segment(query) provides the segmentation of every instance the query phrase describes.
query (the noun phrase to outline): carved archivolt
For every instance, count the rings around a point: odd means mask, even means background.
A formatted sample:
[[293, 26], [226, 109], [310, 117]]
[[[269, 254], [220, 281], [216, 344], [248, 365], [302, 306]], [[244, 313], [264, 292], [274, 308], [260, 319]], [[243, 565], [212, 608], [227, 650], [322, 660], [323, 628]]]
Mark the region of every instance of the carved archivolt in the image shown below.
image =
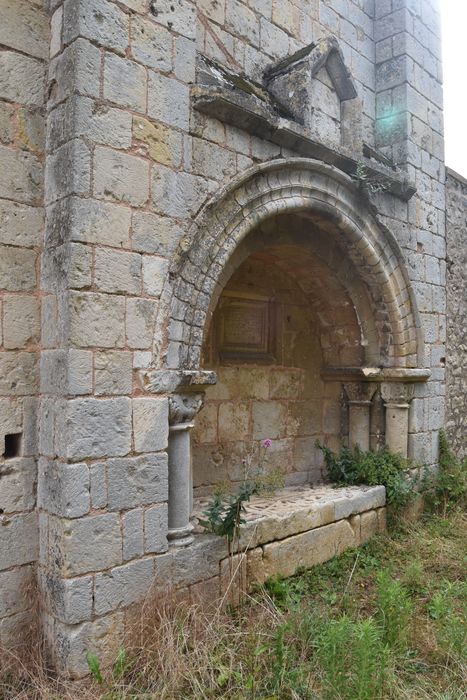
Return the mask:
[[[351, 178], [333, 167], [310, 159], [292, 158], [278, 160], [254, 167], [236, 179], [202, 210], [182, 244], [174, 262], [162, 296], [157, 325], [155, 349], [156, 361], [162, 364], [168, 342], [167, 365], [172, 368], [194, 369], [199, 366], [204, 331], [213, 302], [218, 298], [223, 273], [233, 254], [245, 237], [264, 221], [279, 214], [305, 212], [323, 217], [330, 221], [343, 246], [353, 260], [359, 275], [372, 300], [373, 321], [378, 335], [379, 358], [371, 358], [380, 366], [422, 367], [423, 342], [415, 299], [404, 264], [403, 256], [395, 237], [380, 223]], [[177, 337], [163, 337], [166, 327], [177, 327]]]

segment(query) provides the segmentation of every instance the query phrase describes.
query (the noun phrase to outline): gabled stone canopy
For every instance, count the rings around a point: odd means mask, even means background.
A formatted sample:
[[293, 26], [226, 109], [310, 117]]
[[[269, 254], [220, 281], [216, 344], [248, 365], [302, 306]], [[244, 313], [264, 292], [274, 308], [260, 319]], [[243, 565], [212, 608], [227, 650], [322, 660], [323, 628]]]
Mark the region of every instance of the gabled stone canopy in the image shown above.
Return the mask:
[[344, 60], [343, 54], [335, 37], [329, 36], [300, 50], [276, 64], [266, 71], [264, 77], [268, 89], [276, 98], [280, 102], [288, 105], [299, 121], [306, 121], [303, 114], [307, 101], [309, 86], [311, 82], [323, 68], [326, 68], [334, 88], [340, 101], [350, 100], [356, 98], [358, 94], [353, 80]]

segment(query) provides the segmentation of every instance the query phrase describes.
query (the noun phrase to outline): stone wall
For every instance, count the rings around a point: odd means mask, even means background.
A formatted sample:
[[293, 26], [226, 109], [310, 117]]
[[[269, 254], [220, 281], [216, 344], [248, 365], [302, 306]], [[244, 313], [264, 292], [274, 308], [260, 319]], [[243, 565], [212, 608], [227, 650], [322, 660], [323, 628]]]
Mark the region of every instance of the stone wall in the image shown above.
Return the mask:
[[40, 272], [39, 256], [43, 238], [43, 172], [45, 129], [45, 78], [49, 49], [48, 19], [41, 0], [0, 0], [0, 316], [0, 644], [13, 645], [19, 640], [19, 628], [30, 623], [30, 608], [34, 601], [33, 565], [38, 555], [38, 537], [37, 516], [35, 512], [37, 472], [36, 417], [36, 395], [39, 389], [40, 299], [37, 292]]
[[[92, 647], [109, 662], [123, 638], [127, 608], [142, 598], [154, 578], [186, 588], [200, 581], [192, 579], [192, 563], [201, 549], [206, 570], [217, 572], [224, 554], [211, 543], [168, 551], [168, 388], [151, 389], [151, 372], [190, 368], [203, 341], [206, 312], [218, 300], [203, 290], [220, 292], [237, 237], [231, 232], [248, 221], [242, 204], [259, 185], [270, 211], [289, 200], [311, 210], [317, 199], [329, 217], [323, 240], [340, 239], [342, 252], [332, 258], [336, 276], [352, 293], [362, 327], [360, 348], [370, 360], [432, 371], [430, 382], [417, 384], [410, 410], [410, 455], [433, 464], [437, 454], [437, 434], [444, 421], [445, 295], [445, 223], [439, 19], [434, 0], [247, 0], [48, 0], [49, 22], [39, 2], [2, 0], [0, 95], [2, 152], [6, 160], [0, 176], [5, 253], [0, 260], [4, 398], [15, 395], [4, 432], [23, 435], [21, 459], [4, 460], [13, 486], [22, 478], [25, 486], [9, 509], [0, 537], [9, 536], [11, 559], [0, 559], [0, 569], [28, 565], [36, 556], [34, 501], [30, 457], [36, 452], [27, 421], [34, 394], [40, 394], [38, 496], [40, 549], [39, 582], [45, 606], [44, 625], [57, 666], [73, 676], [85, 672], [84, 651]], [[339, 112], [329, 71], [320, 74], [313, 86], [323, 103], [308, 116], [323, 144], [314, 145], [313, 164], [306, 139], [278, 143], [277, 126], [259, 135], [219, 113], [208, 115], [194, 108], [197, 54], [203, 54], [231, 70], [261, 82], [264, 68], [315, 41], [319, 51], [332, 45], [318, 42], [332, 33], [340, 44], [338, 75], [351, 83], [358, 96], [356, 128], [343, 104]], [[366, 144], [366, 167], [385, 170], [392, 185], [366, 198], [353, 168], [363, 157], [363, 139]], [[44, 62], [48, 55], [47, 137], [44, 197], [42, 187], [38, 110], [43, 104]], [[37, 278], [40, 270], [40, 385], [37, 369]], [[6, 610], [10, 622], [23, 608], [7, 595]], [[373, 145], [396, 162], [398, 172], [374, 155]], [[41, 203], [47, 211], [44, 244], [40, 251]], [[383, 358], [373, 349], [383, 337]], [[7, 591], [18, 587], [9, 574]], [[237, 177], [247, 175], [243, 192]]]
[[455, 452], [462, 458], [467, 454], [467, 431], [466, 427], [467, 405], [467, 181], [455, 172], [447, 170], [446, 232], [447, 254], [447, 351], [446, 360], [447, 376], [446, 380], [447, 390], [447, 412], [446, 427]]

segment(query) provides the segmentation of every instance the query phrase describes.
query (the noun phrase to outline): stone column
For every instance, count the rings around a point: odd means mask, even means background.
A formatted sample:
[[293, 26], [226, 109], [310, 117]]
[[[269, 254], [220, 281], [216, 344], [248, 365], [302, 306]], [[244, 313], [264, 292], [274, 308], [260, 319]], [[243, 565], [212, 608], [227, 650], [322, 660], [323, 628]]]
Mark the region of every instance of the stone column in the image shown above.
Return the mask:
[[344, 389], [348, 398], [349, 410], [349, 447], [357, 446], [364, 451], [368, 451], [370, 447], [370, 416], [371, 400], [376, 389], [374, 385], [370, 383], [358, 382], [353, 382], [344, 384]]
[[413, 384], [408, 384], [396, 382], [394, 383], [382, 383], [381, 388], [381, 393], [385, 406], [385, 434], [386, 443], [391, 451], [395, 453], [399, 453], [404, 457], [408, 457], [408, 434], [409, 412], [410, 402], [413, 397], [414, 389]]
[[168, 467], [169, 473], [168, 538], [170, 543], [174, 546], [185, 546], [193, 542], [192, 529], [190, 518], [192, 509], [193, 489], [191, 446], [191, 430], [194, 426], [193, 419], [203, 405], [204, 393], [199, 392], [193, 393], [186, 392], [173, 394], [169, 398], [169, 422]]

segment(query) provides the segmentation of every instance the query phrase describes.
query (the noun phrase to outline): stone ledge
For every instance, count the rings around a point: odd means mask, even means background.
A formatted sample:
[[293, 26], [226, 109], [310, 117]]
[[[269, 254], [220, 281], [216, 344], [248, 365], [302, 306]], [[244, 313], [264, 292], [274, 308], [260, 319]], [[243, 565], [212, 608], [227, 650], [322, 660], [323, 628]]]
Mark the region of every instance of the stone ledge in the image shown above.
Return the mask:
[[[247, 505], [245, 517], [246, 523], [241, 530], [239, 546], [240, 550], [250, 549], [288, 538], [370, 510], [384, 507], [386, 502], [384, 486], [367, 487], [363, 486], [339, 488], [327, 485], [319, 487], [285, 488], [275, 494], [274, 498], [255, 498]], [[195, 500], [194, 511], [194, 518], [200, 517], [210, 499], [203, 498]], [[194, 532], [203, 533], [202, 528], [196, 524]]]

